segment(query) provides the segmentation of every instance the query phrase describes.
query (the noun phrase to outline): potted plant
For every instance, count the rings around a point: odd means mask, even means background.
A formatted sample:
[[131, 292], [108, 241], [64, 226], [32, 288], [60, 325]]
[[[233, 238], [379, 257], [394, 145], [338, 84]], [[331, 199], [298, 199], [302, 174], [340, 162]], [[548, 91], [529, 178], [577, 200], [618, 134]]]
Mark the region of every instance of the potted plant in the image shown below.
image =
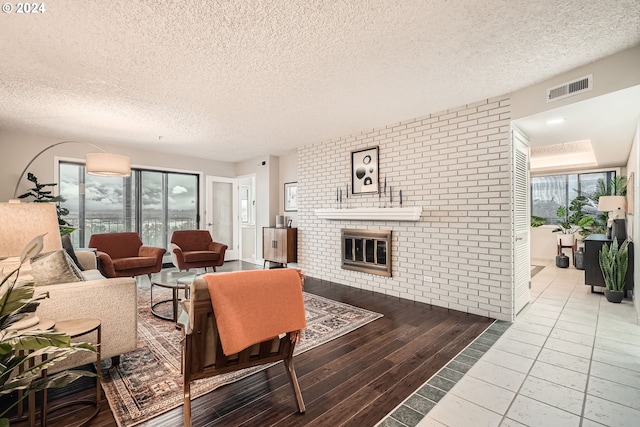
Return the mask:
[[[63, 387], [81, 376], [95, 376], [92, 372], [66, 371], [42, 378], [41, 371], [47, 369], [76, 351], [97, 351], [88, 343], [71, 343], [69, 335], [48, 330], [17, 329], [19, 321], [23, 321], [34, 314], [41, 300], [48, 297], [47, 293], [34, 296], [35, 286], [33, 281], [18, 281], [20, 269], [26, 261], [40, 252], [43, 246], [43, 236], [38, 236], [29, 243], [22, 253], [18, 267], [2, 278], [0, 285], [0, 397], [18, 390], [23, 390], [22, 398], [17, 397], [8, 407], [0, 409], [0, 427], [9, 427], [9, 419], [5, 418], [10, 410], [31, 393], [48, 388]], [[48, 356], [45, 362], [41, 359], [44, 355]]]
[[568, 211], [565, 206], [559, 206], [556, 212], [558, 218], [557, 225], [559, 228], [553, 231], [558, 233], [558, 243], [562, 246], [569, 247], [574, 245], [576, 233], [588, 233], [588, 229], [594, 223], [594, 218], [585, 214], [583, 210], [588, 203], [588, 199], [584, 196], [578, 196], [571, 201]]
[[599, 253], [599, 261], [605, 284], [605, 297], [609, 302], [620, 303], [624, 296], [625, 281], [628, 265], [628, 241], [625, 241], [620, 245], [615, 237], [611, 245], [603, 245]]
[[33, 173], [28, 173], [27, 179], [35, 185], [27, 192], [19, 196], [18, 199], [24, 199], [28, 197], [33, 197], [33, 203], [56, 203], [56, 208], [60, 230], [60, 234], [69, 234], [75, 230], [71, 224], [62, 217], [69, 215], [69, 211], [67, 208], [63, 208], [60, 204], [66, 201], [66, 199], [60, 195], [56, 196], [53, 195], [51, 190], [48, 190], [47, 187], [53, 187], [57, 185], [56, 183], [40, 184], [37, 178]]

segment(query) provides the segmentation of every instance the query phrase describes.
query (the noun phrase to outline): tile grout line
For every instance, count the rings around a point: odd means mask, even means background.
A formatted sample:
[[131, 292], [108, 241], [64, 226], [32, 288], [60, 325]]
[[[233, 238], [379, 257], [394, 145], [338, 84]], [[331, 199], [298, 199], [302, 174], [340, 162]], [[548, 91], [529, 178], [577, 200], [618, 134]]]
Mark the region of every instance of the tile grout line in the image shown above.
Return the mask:
[[[399, 420], [393, 416], [401, 407], [406, 407], [420, 414], [423, 420], [435, 405], [423, 414], [405, 404], [408, 400], [417, 395], [437, 405], [441, 399], [447, 395], [451, 389], [444, 390], [428, 383], [446, 368], [462, 374], [460, 379], [453, 381], [445, 377], [441, 377], [455, 384], [465, 376], [467, 372], [462, 373], [448, 366], [454, 361], [475, 343], [493, 327], [498, 324], [508, 324], [508, 326], [501, 331], [497, 338], [481, 356], [477, 358], [465, 355], [466, 356], [475, 359], [474, 364], [492, 348], [495, 343], [504, 333], [510, 327], [512, 323], [498, 320], [495, 320], [470, 343], [457, 354], [445, 365], [424, 382], [415, 392], [410, 395], [402, 402], [393, 409], [373, 427], [382, 427], [385, 422], [390, 418], [395, 422], [407, 427], [412, 427]], [[437, 401], [434, 401], [419, 394], [418, 392], [428, 385], [441, 391], [445, 394]], [[470, 365], [469, 369], [474, 365]], [[465, 363], [457, 361], [459, 363]]]
[[[510, 403], [501, 418], [500, 425], [504, 423], [507, 418], [507, 415], [512, 407], [515, 401], [518, 396], [524, 396], [524, 395], [520, 393], [524, 384], [530, 376], [532, 370], [538, 360], [538, 358], [549, 338], [555, 327], [558, 322], [563, 310], [566, 306], [566, 301], [562, 307], [563, 307], [554, 323], [541, 346], [531, 366], [525, 375], [525, 377], [515, 393]], [[550, 288], [552, 281], [550, 281], [543, 291], [539, 293], [537, 297], [529, 304], [529, 308], [527, 308], [527, 312], [531, 308], [544, 292], [545, 291]], [[554, 280], [559, 276], [556, 273]], [[525, 396], [526, 397], [530, 398], [531, 397]], [[544, 402], [539, 402], [544, 404]]]
[[600, 320], [600, 312], [602, 303], [602, 299], [600, 297], [598, 300], [598, 308], [596, 316], [596, 325], [592, 344], [592, 348], [589, 362], [589, 366], [587, 374], [587, 380], [585, 386], [582, 408], [581, 415], [580, 425], [582, 425], [585, 419], [585, 414], [586, 404], [588, 396], [589, 384], [591, 380], [591, 372], [593, 360], [595, 349], [595, 342], [597, 337], [598, 327]]

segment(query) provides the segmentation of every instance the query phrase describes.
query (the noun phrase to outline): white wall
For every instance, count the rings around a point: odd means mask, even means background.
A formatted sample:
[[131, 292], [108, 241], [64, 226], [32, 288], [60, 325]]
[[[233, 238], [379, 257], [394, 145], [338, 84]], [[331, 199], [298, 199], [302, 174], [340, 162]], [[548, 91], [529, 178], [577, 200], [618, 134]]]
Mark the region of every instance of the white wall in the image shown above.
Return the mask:
[[[603, 95], [640, 84], [640, 45], [634, 47], [583, 66], [510, 94], [512, 109], [512, 119], [517, 119], [548, 110]], [[546, 89], [586, 75], [594, 74], [594, 84], [592, 90], [550, 103], [546, 102]]]
[[[298, 220], [301, 231], [298, 262], [304, 272], [310, 276], [368, 290], [504, 320], [511, 320], [512, 312], [511, 256], [510, 105], [508, 98], [501, 97], [382, 127], [371, 131], [301, 148], [298, 153]], [[350, 180], [350, 151], [379, 145], [380, 172], [395, 189], [397, 207], [397, 190], [402, 189], [406, 206], [423, 206], [422, 216], [418, 222], [321, 220], [314, 215], [315, 209], [335, 206], [335, 187], [345, 187]], [[340, 269], [340, 228], [392, 229], [392, 278]], [[378, 195], [357, 195], [352, 198], [352, 207], [378, 207]], [[423, 276], [433, 277], [433, 283], [423, 281]]]
[[275, 216], [278, 212], [278, 195], [277, 191], [279, 181], [278, 177], [279, 165], [279, 158], [272, 156], [267, 156], [235, 164], [236, 165], [236, 176], [242, 176], [251, 174], [255, 174], [256, 178], [256, 216], [255, 220], [257, 233], [256, 256], [262, 259], [262, 227], [275, 226]]
[[290, 218], [292, 221], [292, 227], [298, 227], [298, 212], [284, 212], [284, 183], [297, 182], [298, 179], [297, 174], [297, 165], [298, 161], [297, 152], [286, 156], [282, 156], [278, 159], [280, 160], [279, 188], [279, 204], [280, 214]]
[[[557, 254], [557, 234], [552, 231], [559, 228], [552, 225], [544, 225], [539, 227], [532, 227], [530, 235], [530, 256], [532, 265], [545, 265], [554, 261]], [[570, 250], [566, 250], [564, 253], [571, 257]]]
[[[633, 214], [627, 214], [628, 234], [634, 242], [634, 246], [640, 244], [640, 189], [638, 171], [640, 163], [640, 119], [637, 126], [629, 159], [626, 168], [628, 177], [633, 173], [633, 180], [628, 182], [627, 187], [628, 198], [627, 202], [633, 206]], [[636, 247], [634, 252], [635, 258], [633, 261], [634, 267], [634, 283], [633, 300], [637, 315], [637, 320], [640, 325], [640, 290], [640, 250]]]

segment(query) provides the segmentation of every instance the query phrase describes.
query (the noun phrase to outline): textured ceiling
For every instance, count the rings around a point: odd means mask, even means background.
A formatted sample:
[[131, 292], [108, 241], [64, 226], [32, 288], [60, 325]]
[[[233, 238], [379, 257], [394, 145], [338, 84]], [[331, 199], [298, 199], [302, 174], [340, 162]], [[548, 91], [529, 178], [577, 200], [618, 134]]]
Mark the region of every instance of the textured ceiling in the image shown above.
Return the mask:
[[0, 129], [21, 130], [67, 139], [133, 145], [143, 148], [235, 162], [265, 154], [279, 155], [305, 144], [324, 141], [516, 90], [640, 43], [640, 2], [636, 0], [476, 0], [425, 1], [356, 0], [350, 1], [304, 0], [256, 1], [150, 0], [46, 0], [44, 13], [25, 15], [13, 13], [0, 15]]

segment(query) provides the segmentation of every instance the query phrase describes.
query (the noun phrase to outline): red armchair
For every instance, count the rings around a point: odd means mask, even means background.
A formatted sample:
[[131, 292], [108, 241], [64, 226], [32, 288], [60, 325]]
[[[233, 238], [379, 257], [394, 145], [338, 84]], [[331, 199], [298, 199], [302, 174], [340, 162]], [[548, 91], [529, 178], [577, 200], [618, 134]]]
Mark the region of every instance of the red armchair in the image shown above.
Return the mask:
[[162, 258], [166, 250], [162, 248], [148, 246], [144, 246], [139, 235], [134, 232], [123, 232], [119, 233], [95, 234], [90, 237], [89, 247], [97, 249], [97, 256], [99, 260], [99, 268], [102, 274], [106, 277], [131, 277], [146, 274], [151, 281], [151, 274], [159, 272], [162, 267]]
[[222, 243], [214, 242], [208, 230], [180, 230], [173, 232], [171, 239], [170, 249], [173, 262], [176, 267], [181, 270], [188, 270], [191, 268], [202, 268], [213, 267], [213, 271], [216, 271], [216, 266], [223, 266], [225, 253], [228, 246]]

